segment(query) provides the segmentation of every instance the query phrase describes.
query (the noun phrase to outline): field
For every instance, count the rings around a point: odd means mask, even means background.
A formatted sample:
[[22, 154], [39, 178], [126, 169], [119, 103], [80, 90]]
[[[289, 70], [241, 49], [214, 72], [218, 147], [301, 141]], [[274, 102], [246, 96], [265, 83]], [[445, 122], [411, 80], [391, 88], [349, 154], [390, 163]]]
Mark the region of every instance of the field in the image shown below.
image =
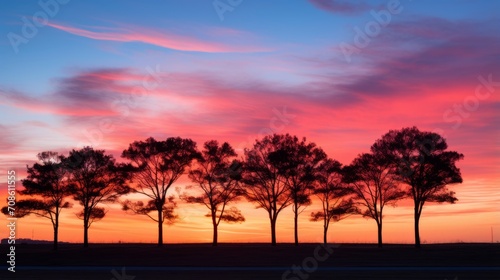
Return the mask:
[[[52, 251], [50, 245], [19, 244], [16, 248], [16, 273], [9, 272], [3, 260], [0, 279], [91, 279], [124, 280], [161, 279], [332, 279], [456, 279], [500, 279], [500, 244], [429, 244], [417, 249], [410, 245], [386, 245], [382, 249], [370, 244], [338, 244], [325, 247], [318, 244], [302, 244], [297, 247], [291, 244], [279, 244], [275, 247], [265, 244], [220, 244], [217, 248], [207, 244], [168, 244], [160, 247], [150, 244], [90, 244], [89, 248], [84, 249], [81, 244], [62, 244], [57, 252]], [[4, 260], [8, 251], [7, 245], [0, 245], [1, 253]]]

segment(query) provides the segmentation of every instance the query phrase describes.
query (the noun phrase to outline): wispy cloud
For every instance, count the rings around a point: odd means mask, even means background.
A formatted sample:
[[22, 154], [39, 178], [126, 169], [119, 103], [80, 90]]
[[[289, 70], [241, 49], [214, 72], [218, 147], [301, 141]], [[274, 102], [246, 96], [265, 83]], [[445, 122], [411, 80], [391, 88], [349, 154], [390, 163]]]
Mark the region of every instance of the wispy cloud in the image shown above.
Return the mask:
[[338, 0], [310, 0], [308, 1], [318, 8], [336, 14], [345, 14], [352, 15], [362, 13], [368, 11], [374, 7], [362, 2], [355, 1], [357, 2]]
[[[48, 26], [79, 36], [96, 40], [122, 42], [139, 42], [165, 48], [182, 51], [203, 52], [211, 53], [232, 52], [254, 52], [269, 51], [265, 48], [247, 44], [241, 45], [234, 45], [199, 39], [183, 35], [139, 27], [122, 27], [118, 28], [102, 27], [93, 27], [94, 31], [62, 24], [51, 23]], [[232, 33], [240, 34], [235, 29]], [[228, 33], [229, 28], [224, 31]]]

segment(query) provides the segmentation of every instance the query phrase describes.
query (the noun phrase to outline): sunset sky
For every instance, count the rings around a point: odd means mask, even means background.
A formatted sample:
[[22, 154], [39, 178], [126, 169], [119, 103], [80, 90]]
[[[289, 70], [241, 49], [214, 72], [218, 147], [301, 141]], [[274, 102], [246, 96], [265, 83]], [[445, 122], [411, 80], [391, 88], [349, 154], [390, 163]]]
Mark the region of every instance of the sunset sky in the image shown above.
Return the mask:
[[[457, 162], [464, 180], [462, 184], [451, 186], [459, 200], [453, 205], [428, 204], [424, 208], [420, 225], [422, 242], [487, 242], [500, 240], [500, 1], [457, 1], [406, 0], [361, 1], [323, 0], [222, 0], [94, 1], [42, 0], [46, 7], [34, 1], [3, 1], [0, 5], [0, 130], [0, 201], [5, 202], [7, 170], [16, 170], [18, 179], [24, 179], [27, 164], [34, 164], [38, 152], [52, 150], [66, 154], [69, 150], [89, 145], [113, 154], [121, 162], [120, 154], [131, 142], [152, 136], [159, 140], [178, 136], [195, 140], [200, 148], [206, 140], [228, 141], [240, 154], [257, 139], [272, 133], [289, 133], [313, 141], [341, 163], [348, 164], [360, 153], [367, 152], [374, 141], [390, 130], [416, 126], [421, 130], [437, 132], [446, 138], [450, 149], [464, 154], [464, 160]], [[156, 242], [158, 225], [146, 217], [127, 214], [116, 204], [104, 206], [110, 211], [104, 219], [93, 224], [89, 232], [89, 242]], [[212, 228], [205, 206], [180, 204], [177, 211], [181, 218], [177, 224], [164, 228], [165, 243], [211, 242]], [[270, 242], [269, 220], [265, 211], [243, 201], [237, 204], [247, 219], [243, 224], [220, 224], [219, 242]], [[406, 200], [385, 209], [384, 242], [413, 243], [413, 201]], [[357, 217], [351, 217], [331, 226], [329, 240], [335, 242], [376, 242], [376, 221]], [[31, 217], [18, 220], [17, 238], [52, 239], [52, 227], [48, 219]], [[73, 208], [64, 210], [61, 217], [60, 241], [83, 242], [83, 222], [75, 217], [80, 207], [76, 202]], [[299, 236], [301, 242], [322, 242], [322, 222], [309, 222], [310, 213], [322, 207], [316, 201], [300, 215]], [[293, 218], [291, 208], [287, 208], [278, 218], [277, 242], [293, 242]], [[183, 177], [170, 191], [191, 184]], [[1, 226], [2, 239], [8, 236], [7, 227]]]

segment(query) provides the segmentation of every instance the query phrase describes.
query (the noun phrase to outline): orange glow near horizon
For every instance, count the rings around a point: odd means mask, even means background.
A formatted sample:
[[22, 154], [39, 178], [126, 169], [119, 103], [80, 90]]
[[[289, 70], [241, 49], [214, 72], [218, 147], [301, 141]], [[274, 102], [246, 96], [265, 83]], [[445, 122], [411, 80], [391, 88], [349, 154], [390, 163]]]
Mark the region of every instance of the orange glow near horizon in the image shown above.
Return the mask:
[[[456, 204], [443, 204], [429, 203], [425, 205], [420, 224], [420, 233], [422, 243], [478, 242], [500, 242], [500, 225], [491, 222], [498, 220], [498, 212], [494, 205], [498, 200], [493, 199], [490, 209], [484, 206], [484, 197], [476, 190], [477, 186], [494, 189], [496, 184], [487, 185], [486, 181], [469, 180], [465, 176], [463, 184], [450, 187], [457, 193], [459, 200]], [[157, 243], [157, 223], [144, 216], [128, 214], [122, 211], [119, 204], [109, 204], [104, 207], [108, 210], [107, 216], [102, 220], [94, 223], [89, 230], [90, 243]], [[164, 223], [164, 243], [211, 243], [213, 230], [210, 219], [203, 216], [208, 212], [205, 206], [180, 202], [176, 211], [179, 216], [178, 222], [170, 226]], [[257, 242], [270, 243], [270, 227], [266, 210], [256, 209], [255, 205], [243, 200], [233, 204], [239, 208], [245, 216], [246, 221], [238, 224], [221, 223], [219, 227], [219, 243], [229, 242], [248, 243]], [[383, 237], [384, 243], [413, 243], [413, 203], [409, 198], [398, 202], [396, 207], [387, 206], [384, 210]], [[328, 236], [329, 242], [340, 243], [376, 243], [376, 225], [373, 220], [354, 215], [339, 222], [331, 223]], [[17, 238], [33, 238], [37, 240], [53, 240], [52, 226], [50, 220], [32, 215], [17, 220]], [[81, 207], [75, 203], [72, 208], [63, 210], [60, 220], [59, 240], [65, 242], [80, 243], [83, 239], [83, 222], [75, 217]], [[299, 242], [310, 243], [322, 242], [322, 222], [309, 222], [310, 212], [319, 210], [320, 202], [313, 196], [313, 203], [299, 217]], [[279, 215], [277, 226], [277, 241], [283, 243], [293, 242], [293, 215], [290, 206]], [[0, 235], [7, 236], [7, 232], [3, 228]], [[141, 195], [134, 195], [134, 199], [142, 199]], [[168, 193], [173, 194], [175, 190], [171, 189]], [[5, 196], [0, 199], [5, 200]]]

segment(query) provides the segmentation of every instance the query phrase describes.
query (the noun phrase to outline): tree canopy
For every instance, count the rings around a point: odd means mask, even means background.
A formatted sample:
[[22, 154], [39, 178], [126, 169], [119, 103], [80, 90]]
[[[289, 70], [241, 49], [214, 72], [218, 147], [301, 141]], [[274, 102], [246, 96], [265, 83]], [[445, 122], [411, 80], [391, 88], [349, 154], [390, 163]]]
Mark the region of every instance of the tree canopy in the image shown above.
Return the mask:
[[460, 169], [456, 166], [456, 162], [464, 158], [463, 154], [453, 151], [447, 151], [448, 146], [446, 140], [440, 135], [433, 132], [421, 131], [415, 127], [410, 127], [399, 130], [391, 130], [375, 142], [371, 148], [372, 152], [379, 158], [384, 158], [392, 163], [392, 167], [397, 175], [398, 181], [408, 186], [407, 193], [414, 201], [414, 215], [415, 245], [420, 248], [419, 222], [425, 202], [436, 202], [441, 203], [445, 202], [452, 203], [456, 202], [455, 192], [449, 190], [447, 185], [459, 183], [462, 183], [462, 179]]

